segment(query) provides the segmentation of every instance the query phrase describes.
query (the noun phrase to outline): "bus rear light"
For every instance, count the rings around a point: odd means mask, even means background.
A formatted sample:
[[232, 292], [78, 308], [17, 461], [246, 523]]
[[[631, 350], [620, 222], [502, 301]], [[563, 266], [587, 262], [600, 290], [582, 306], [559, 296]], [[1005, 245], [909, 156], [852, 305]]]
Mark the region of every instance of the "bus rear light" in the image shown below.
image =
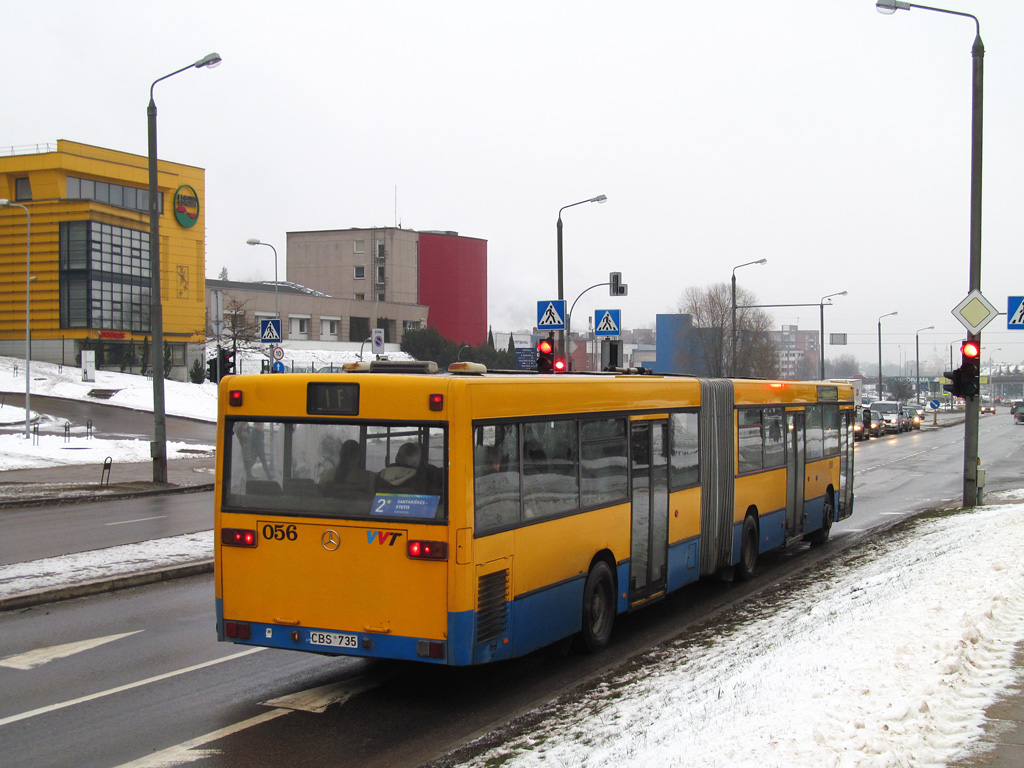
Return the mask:
[[230, 638], [242, 640], [249, 640], [251, 637], [251, 631], [250, 624], [247, 622], [225, 621], [225, 635]]
[[447, 560], [447, 543], [438, 541], [409, 540], [407, 547], [407, 553], [410, 558], [417, 559]]
[[227, 546], [254, 548], [257, 546], [258, 538], [255, 530], [228, 528], [223, 528], [221, 534], [221, 544]]
[[444, 398], [442, 394], [430, 394], [428, 397], [429, 409], [432, 411], [441, 411], [443, 408], [443, 402]]
[[243, 405], [243, 394], [242, 390], [229, 390], [228, 397], [229, 406], [237, 407]]
[[431, 641], [421, 640], [417, 642], [417, 656], [422, 658], [441, 659], [445, 658], [445, 651], [444, 642], [440, 641]]

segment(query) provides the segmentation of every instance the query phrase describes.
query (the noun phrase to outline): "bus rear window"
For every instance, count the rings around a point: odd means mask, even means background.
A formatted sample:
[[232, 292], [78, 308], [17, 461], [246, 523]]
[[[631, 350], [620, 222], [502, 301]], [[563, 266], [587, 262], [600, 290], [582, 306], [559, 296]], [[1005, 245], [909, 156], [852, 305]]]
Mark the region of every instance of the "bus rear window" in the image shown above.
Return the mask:
[[302, 516], [361, 519], [403, 519], [421, 522], [446, 522], [445, 498], [446, 432], [438, 425], [410, 424], [405, 425], [327, 422], [227, 421], [223, 456], [224, 511], [262, 510]]

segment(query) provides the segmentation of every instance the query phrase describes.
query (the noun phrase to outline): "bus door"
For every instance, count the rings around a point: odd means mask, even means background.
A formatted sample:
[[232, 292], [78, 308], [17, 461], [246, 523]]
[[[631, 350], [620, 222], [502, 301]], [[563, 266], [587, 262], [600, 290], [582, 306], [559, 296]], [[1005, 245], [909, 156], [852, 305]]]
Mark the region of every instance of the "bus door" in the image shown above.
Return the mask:
[[787, 504], [786, 527], [787, 536], [791, 537], [799, 534], [803, 529], [805, 472], [804, 432], [805, 416], [803, 412], [790, 411], [786, 413], [786, 421], [789, 437], [787, 451]]
[[840, 472], [840, 480], [839, 497], [837, 501], [837, 519], [842, 520], [852, 515], [853, 497], [854, 445], [853, 446], [854, 422], [856, 415], [856, 411], [841, 411]]
[[631, 557], [629, 601], [631, 608], [663, 595], [667, 584], [667, 557], [669, 508], [668, 421], [664, 419], [631, 421]]

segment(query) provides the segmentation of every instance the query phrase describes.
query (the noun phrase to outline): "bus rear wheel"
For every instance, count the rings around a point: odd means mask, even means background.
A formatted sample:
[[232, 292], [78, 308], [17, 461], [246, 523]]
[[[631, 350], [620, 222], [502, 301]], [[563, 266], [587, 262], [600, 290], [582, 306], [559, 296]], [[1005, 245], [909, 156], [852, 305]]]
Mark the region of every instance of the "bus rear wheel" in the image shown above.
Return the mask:
[[582, 627], [579, 637], [584, 650], [594, 654], [606, 647], [610, 639], [615, 616], [615, 604], [614, 581], [611, 569], [605, 561], [598, 561], [590, 570], [585, 585], [583, 601]]
[[832, 494], [830, 492], [826, 497], [824, 504], [822, 527], [808, 536], [807, 539], [813, 545], [821, 545], [828, 541], [835, 514], [835, 506]]
[[738, 581], [747, 581], [753, 578], [756, 568], [758, 556], [758, 537], [757, 524], [754, 515], [748, 515], [744, 521], [741, 534], [740, 551], [740, 558], [735, 568], [735, 576]]

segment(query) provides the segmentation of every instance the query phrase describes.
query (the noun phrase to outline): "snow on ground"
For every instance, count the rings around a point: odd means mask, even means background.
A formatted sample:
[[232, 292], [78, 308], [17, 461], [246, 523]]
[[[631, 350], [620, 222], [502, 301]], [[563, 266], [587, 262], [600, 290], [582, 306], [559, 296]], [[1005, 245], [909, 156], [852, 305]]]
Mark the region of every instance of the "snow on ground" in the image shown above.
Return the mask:
[[129, 544], [8, 565], [0, 567], [0, 597], [7, 597], [108, 579], [204, 561], [213, 559], [213, 535], [211, 530], [133, 544]]
[[802, 583], [788, 584], [741, 608], [731, 628], [711, 627], [644, 655], [623, 672], [604, 678], [582, 695], [572, 695], [527, 716], [529, 726], [465, 764], [467, 768], [557, 766], [694, 766], [740, 768], [943, 766], [979, 735], [985, 709], [1015, 678], [1012, 662], [1015, 645], [1024, 639], [1024, 505], [981, 508], [917, 522], [908, 532], [882, 543], [860, 545]]
[[[40, 434], [38, 444], [13, 431], [0, 436], [0, 471], [72, 464], [102, 464], [107, 455], [117, 462], [143, 462], [151, 460], [149, 440], [106, 440], [96, 437], [87, 440], [84, 427], [72, 428], [70, 441], [65, 442], [62, 434], [58, 437]], [[30, 370], [31, 394], [94, 402], [145, 411], [153, 411], [153, 381], [145, 376], [109, 371], [96, 371], [94, 382], [83, 382], [81, 368], [33, 361]], [[201, 384], [164, 380], [165, 414], [213, 422], [217, 419], [217, 385], [207, 381]], [[20, 404], [25, 388], [24, 359], [0, 357], [0, 426], [23, 424], [25, 419], [24, 407], [3, 403], [4, 393], [13, 393]], [[330, 365], [338, 366], [360, 358], [356, 351], [295, 350], [286, 348], [285, 362], [288, 366], [321, 368]], [[258, 373], [264, 357], [257, 352], [239, 352], [239, 364], [245, 373]], [[168, 459], [196, 457], [196, 446], [180, 443], [167, 443]], [[109, 399], [89, 397], [92, 390], [117, 390]], [[411, 359], [404, 353], [389, 353], [390, 359]], [[45, 421], [34, 409], [34, 419]]]

